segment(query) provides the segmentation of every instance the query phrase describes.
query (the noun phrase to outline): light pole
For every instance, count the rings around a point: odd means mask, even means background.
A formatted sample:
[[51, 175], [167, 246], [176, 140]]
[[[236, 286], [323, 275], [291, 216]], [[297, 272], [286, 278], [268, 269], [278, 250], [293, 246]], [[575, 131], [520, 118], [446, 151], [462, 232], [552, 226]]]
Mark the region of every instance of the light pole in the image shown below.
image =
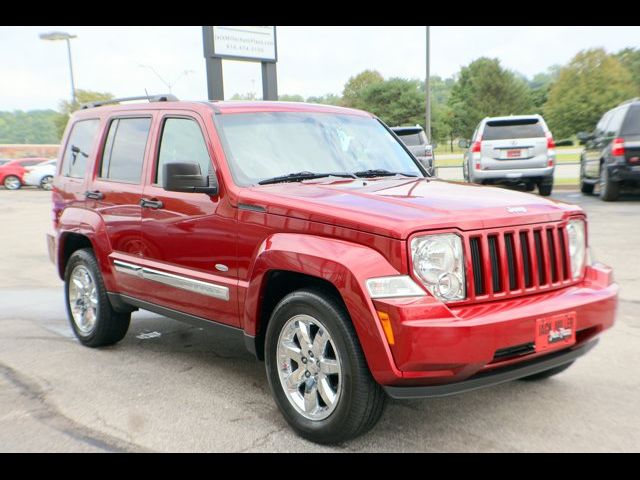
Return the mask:
[[77, 37], [76, 35], [72, 35], [68, 33], [64, 32], [51, 32], [47, 33], [43, 33], [39, 35], [40, 39], [44, 40], [53, 41], [65, 40], [67, 44], [68, 55], [70, 75], [71, 80], [72, 100], [72, 104], [75, 105], [76, 103], [76, 93], [75, 86], [72, 63], [71, 49], [70, 44], [70, 40]]
[[426, 77], [425, 81], [426, 99], [426, 121], [425, 126], [427, 137], [429, 142], [432, 143], [431, 132], [431, 119], [430, 96], [430, 26], [426, 26]]
[[165, 80], [152, 66], [148, 65], [140, 64], [139, 67], [146, 68], [150, 70], [157, 76], [160, 81], [166, 85], [169, 91], [168, 93], [172, 93], [172, 87], [176, 84], [178, 80], [187, 75], [195, 72], [192, 70], [186, 70], [182, 71], [180, 75], [172, 82], [170, 83]]

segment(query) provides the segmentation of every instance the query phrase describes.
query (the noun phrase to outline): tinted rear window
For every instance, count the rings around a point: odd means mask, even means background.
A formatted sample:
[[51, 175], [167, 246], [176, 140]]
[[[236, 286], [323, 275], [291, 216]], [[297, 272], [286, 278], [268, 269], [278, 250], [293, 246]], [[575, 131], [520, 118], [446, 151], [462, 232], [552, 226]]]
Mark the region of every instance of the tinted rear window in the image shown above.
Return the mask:
[[68, 140], [63, 158], [62, 175], [77, 178], [83, 178], [85, 174], [87, 165], [87, 160], [91, 155], [96, 136], [98, 132], [99, 121], [96, 118], [91, 120], [84, 120], [76, 122], [73, 126]]
[[516, 119], [512, 120], [488, 121], [485, 126], [482, 136], [482, 140], [500, 140], [507, 139], [530, 138], [545, 137], [545, 133], [542, 125], [538, 119]]
[[420, 132], [416, 133], [396, 133], [405, 145], [412, 146], [418, 146], [423, 144]]
[[640, 105], [633, 105], [629, 110], [625, 120], [622, 127], [621, 134], [624, 135], [640, 135]]

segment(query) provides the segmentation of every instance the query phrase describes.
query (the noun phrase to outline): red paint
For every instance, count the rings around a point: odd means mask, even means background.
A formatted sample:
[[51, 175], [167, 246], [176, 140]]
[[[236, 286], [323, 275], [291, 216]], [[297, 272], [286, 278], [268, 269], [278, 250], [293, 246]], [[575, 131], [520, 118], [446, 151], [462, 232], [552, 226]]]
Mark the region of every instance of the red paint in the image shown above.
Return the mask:
[[[260, 315], [267, 275], [275, 269], [301, 273], [327, 280], [335, 286], [346, 304], [374, 378], [382, 384], [428, 384], [461, 380], [477, 372], [513, 363], [519, 359], [508, 359], [492, 363], [495, 351], [535, 341], [536, 318], [575, 311], [578, 344], [613, 325], [618, 291], [608, 266], [596, 265], [587, 268], [583, 278], [559, 280], [525, 287], [520, 279], [516, 289], [475, 295], [472, 275], [467, 275], [467, 299], [447, 305], [428, 294], [420, 298], [370, 300], [364, 284], [369, 277], [411, 274], [408, 243], [414, 234], [452, 232], [463, 237], [467, 270], [472, 268], [469, 252], [470, 239], [499, 235], [498, 249], [505, 249], [505, 234], [514, 234], [515, 248], [520, 249], [519, 232], [566, 226], [568, 219], [585, 216], [580, 207], [508, 190], [423, 179], [322, 180], [241, 188], [234, 184], [212, 116], [261, 111], [310, 111], [364, 116], [368, 113], [335, 107], [264, 102], [162, 103], [93, 108], [77, 112], [72, 120], [99, 118], [101, 132], [88, 162], [88, 178], [77, 179], [55, 176], [53, 194], [58, 270], [63, 274], [64, 246], [70, 234], [82, 234], [92, 241], [108, 291], [123, 293], [173, 309], [242, 328], [249, 335], [260, 333]], [[190, 116], [202, 129], [220, 187], [216, 196], [167, 192], [153, 183], [162, 118], [168, 115]], [[108, 123], [113, 116], [143, 114], [153, 118], [140, 185], [100, 180], [97, 175]], [[150, 282], [113, 270], [115, 259], [230, 288], [230, 300], [224, 301]], [[396, 343], [389, 347], [375, 310], [389, 313]], [[140, 209], [138, 202], [142, 197], [164, 202], [160, 210]], [[542, 236], [546, 272], [551, 268], [547, 236]], [[103, 192], [102, 200], [85, 200], [86, 190]], [[501, 259], [502, 282], [509, 282], [504, 255]], [[507, 207], [524, 207], [527, 212], [509, 213]], [[568, 268], [561, 258], [556, 257], [556, 269]], [[522, 271], [522, 258], [516, 258], [516, 271]], [[217, 263], [227, 266], [227, 272], [214, 269]], [[252, 210], [238, 208], [242, 204], [256, 207]], [[487, 268], [488, 257], [484, 251], [483, 268]], [[562, 230], [554, 230], [557, 242]], [[537, 266], [532, 266], [532, 275], [537, 275]]]
[[0, 166], [0, 185], [2, 185], [6, 177], [11, 176], [15, 176], [19, 178], [22, 184], [23, 182], [23, 176], [26, 172], [26, 168], [27, 168], [49, 160], [48, 158], [34, 157], [26, 158], [12, 160]]

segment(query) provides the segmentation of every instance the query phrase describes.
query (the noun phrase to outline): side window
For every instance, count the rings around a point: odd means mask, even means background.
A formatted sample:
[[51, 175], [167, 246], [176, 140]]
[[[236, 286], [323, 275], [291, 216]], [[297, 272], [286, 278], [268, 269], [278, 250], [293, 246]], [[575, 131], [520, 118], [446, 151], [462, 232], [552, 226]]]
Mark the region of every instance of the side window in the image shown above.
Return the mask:
[[146, 145], [151, 123], [151, 118], [119, 118], [112, 121], [109, 130], [103, 154], [100, 174], [101, 178], [131, 183], [140, 183]]
[[594, 132], [595, 136], [600, 136], [604, 135], [607, 124], [610, 118], [611, 118], [612, 112], [610, 111], [605, 114], [600, 120], [597, 125]]
[[84, 178], [87, 166], [87, 159], [91, 156], [95, 138], [98, 132], [99, 120], [94, 119], [90, 120], [83, 120], [79, 121], [74, 124], [70, 133], [62, 160], [62, 164], [61, 175], [76, 178]]
[[186, 162], [199, 164], [202, 175], [208, 175], [212, 170], [212, 166], [211, 161], [202, 132], [197, 122], [193, 120], [184, 118], [169, 118], [165, 120], [163, 127], [157, 165], [155, 183], [162, 185], [163, 166], [167, 163], [178, 162]]
[[620, 108], [613, 111], [611, 118], [606, 128], [606, 137], [614, 137], [620, 129], [626, 112], [626, 108]]

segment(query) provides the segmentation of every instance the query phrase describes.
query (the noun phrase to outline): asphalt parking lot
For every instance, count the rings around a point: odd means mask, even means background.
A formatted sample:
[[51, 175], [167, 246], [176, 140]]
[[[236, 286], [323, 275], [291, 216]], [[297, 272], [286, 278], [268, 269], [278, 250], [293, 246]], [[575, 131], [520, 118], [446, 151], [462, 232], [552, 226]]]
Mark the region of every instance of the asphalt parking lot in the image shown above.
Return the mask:
[[539, 383], [515, 382], [454, 397], [420, 401], [390, 402], [380, 422], [368, 435], [335, 447], [319, 446], [298, 438], [286, 425], [269, 393], [263, 364], [253, 359], [235, 339], [216, 337], [208, 332], [149, 313], [136, 312], [127, 337], [115, 346], [98, 350], [82, 347], [73, 337], [65, 316], [62, 286], [47, 255], [44, 236], [51, 224], [50, 193], [34, 190], [8, 191], [0, 189], [0, 444], [0, 451], [280, 451], [285, 452], [362, 451], [484, 451], [640, 451], [640, 313], [640, 256], [637, 251], [640, 237], [640, 195], [625, 195], [620, 202], [610, 203], [572, 191], [557, 191], [555, 199], [583, 205], [589, 215], [592, 252], [595, 259], [613, 266], [621, 289], [617, 322], [593, 351], [561, 375]]

